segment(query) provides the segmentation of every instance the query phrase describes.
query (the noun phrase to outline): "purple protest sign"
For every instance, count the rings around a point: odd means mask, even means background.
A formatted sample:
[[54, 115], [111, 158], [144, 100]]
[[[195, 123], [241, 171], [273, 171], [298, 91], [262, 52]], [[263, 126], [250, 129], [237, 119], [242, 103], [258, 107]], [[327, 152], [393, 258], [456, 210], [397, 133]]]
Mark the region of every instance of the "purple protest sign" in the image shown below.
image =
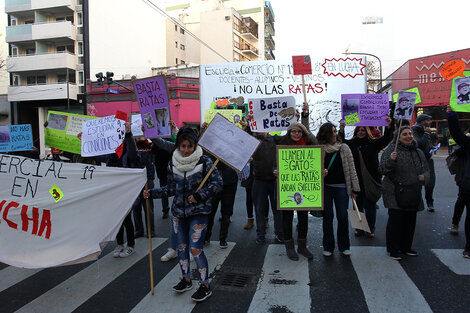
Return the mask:
[[149, 78], [133, 81], [134, 90], [137, 97], [138, 104], [140, 109], [141, 116], [145, 130], [145, 136], [149, 138], [160, 137], [167, 137], [171, 136], [171, 128], [169, 124], [170, 118], [169, 100], [167, 90], [165, 76], [156, 76]]
[[358, 113], [359, 117], [359, 121], [351, 126], [388, 126], [386, 119], [389, 112], [389, 102], [387, 94], [341, 94], [341, 101], [342, 117], [343, 119], [351, 114]]

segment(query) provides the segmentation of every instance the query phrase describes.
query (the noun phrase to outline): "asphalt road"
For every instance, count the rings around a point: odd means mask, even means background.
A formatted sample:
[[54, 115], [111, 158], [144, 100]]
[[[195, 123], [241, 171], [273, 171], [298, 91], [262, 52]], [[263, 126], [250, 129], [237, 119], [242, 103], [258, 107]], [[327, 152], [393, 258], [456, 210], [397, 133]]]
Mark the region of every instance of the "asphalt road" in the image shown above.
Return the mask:
[[155, 295], [150, 294], [148, 243], [142, 238], [137, 241], [137, 253], [126, 259], [114, 259], [110, 254], [116, 243], [109, 244], [98, 261], [77, 265], [33, 271], [14, 268], [0, 263], [0, 312], [181, 312], [349, 312], [469, 312], [470, 302], [470, 260], [462, 258], [461, 253], [465, 244], [462, 221], [460, 235], [450, 236], [451, 219], [457, 192], [457, 188], [445, 165], [446, 151], [441, 151], [435, 157], [437, 180], [434, 194], [436, 212], [432, 213], [425, 211], [419, 213], [413, 248], [419, 252], [419, 257], [406, 257], [400, 262], [391, 260], [385, 252], [385, 227], [387, 220], [387, 213], [380, 199], [376, 228], [376, 238], [355, 237], [350, 229], [352, 257], [341, 256], [336, 250], [332, 258], [324, 258], [321, 253], [322, 222], [319, 218], [309, 217], [308, 246], [315, 256], [311, 262], [302, 257], [298, 262], [288, 261], [283, 245], [274, 244], [272, 220], [267, 232], [267, 245], [261, 246], [255, 245], [256, 231], [242, 229], [246, 219], [244, 188], [239, 187], [228, 238], [229, 248], [223, 250], [218, 247], [219, 222], [215, 221], [211, 244], [206, 248], [211, 270], [213, 296], [203, 303], [195, 305], [189, 298], [194, 289], [182, 295], [176, 295], [170, 290], [180, 277], [179, 267], [176, 260], [164, 263], [158, 261], [168, 247], [169, 220], [161, 218], [160, 200], [156, 200], [156, 226], [157, 238], [153, 239], [154, 278]]

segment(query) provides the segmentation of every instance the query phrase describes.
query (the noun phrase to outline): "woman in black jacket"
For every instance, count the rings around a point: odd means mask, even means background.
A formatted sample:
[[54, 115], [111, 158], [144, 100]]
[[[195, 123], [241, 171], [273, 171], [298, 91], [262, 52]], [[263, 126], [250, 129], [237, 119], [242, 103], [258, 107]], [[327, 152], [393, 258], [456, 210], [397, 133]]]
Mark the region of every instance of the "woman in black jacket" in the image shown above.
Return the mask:
[[[379, 152], [385, 148], [390, 141], [392, 132], [390, 127], [391, 123], [391, 119], [387, 118], [388, 125], [383, 136], [377, 139], [373, 137], [369, 128], [364, 126], [357, 126], [354, 131], [352, 139], [345, 140], [344, 128], [345, 124], [343, 120], [340, 124], [340, 130], [339, 134], [343, 140], [350, 148], [354, 158], [354, 161], [359, 180], [361, 191], [356, 200], [359, 211], [364, 212], [371, 232], [365, 235], [370, 238], [375, 238], [375, 229], [377, 202], [380, 198], [381, 194], [381, 184], [382, 176], [379, 172], [379, 161], [378, 156]], [[354, 235], [359, 236], [364, 235], [364, 231], [357, 229]]]

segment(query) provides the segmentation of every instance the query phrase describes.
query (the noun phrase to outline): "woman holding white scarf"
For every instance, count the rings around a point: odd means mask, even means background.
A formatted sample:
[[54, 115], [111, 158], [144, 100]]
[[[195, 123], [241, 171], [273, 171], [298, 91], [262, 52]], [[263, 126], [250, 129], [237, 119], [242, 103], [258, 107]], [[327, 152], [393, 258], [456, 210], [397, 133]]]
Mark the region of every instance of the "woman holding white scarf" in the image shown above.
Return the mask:
[[216, 168], [211, 174], [201, 189], [197, 190], [200, 184], [213, 164], [210, 158], [204, 155], [201, 147], [197, 145], [198, 139], [194, 131], [189, 127], [182, 127], [178, 132], [168, 171], [168, 185], [148, 191], [144, 191], [144, 198], [157, 198], [174, 196], [172, 207], [172, 226], [177, 239], [178, 257], [183, 277], [179, 283], [173, 287], [174, 292], [182, 293], [192, 288], [189, 254], [190, 250], [196, 262], [200, 278], [200, 287], [192, 296], [193, 301], [202, 302], [212, 294], [209, 284], [209, 271], [207, 259], [204, 253], [203, 248], [208, 216], [211, 211], [211, 201], [213, 196], [222, 189], [222, 180]]

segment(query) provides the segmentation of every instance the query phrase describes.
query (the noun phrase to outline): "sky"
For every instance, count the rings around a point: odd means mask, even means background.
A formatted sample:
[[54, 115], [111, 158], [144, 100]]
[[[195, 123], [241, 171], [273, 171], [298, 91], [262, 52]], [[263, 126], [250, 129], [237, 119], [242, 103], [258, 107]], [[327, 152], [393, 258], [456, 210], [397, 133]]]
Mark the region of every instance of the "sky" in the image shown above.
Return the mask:
[[[439, 1], [405, 0], [386, 1], [380, 0], [371, 1], [367, 0], [335, 0], [324, 1], [300, 0], [270, 0], [275, 16], [275, 37], [276, 49], [274, 53], [277, 59], [289, 58], [293, 55], [309, 54], [313, 56], [340, 56], [349, 48], [349, 52], [360, 52], [373, 54], [381, 59], [383, 70], [383, 78], [385, 78], [409, 59], [421, 57], [456, 50], [470, 48], [470, 0]], [[383, 25], [362, 25], [361, 20], [363, 16], [378, 16], [383, 17]]]

